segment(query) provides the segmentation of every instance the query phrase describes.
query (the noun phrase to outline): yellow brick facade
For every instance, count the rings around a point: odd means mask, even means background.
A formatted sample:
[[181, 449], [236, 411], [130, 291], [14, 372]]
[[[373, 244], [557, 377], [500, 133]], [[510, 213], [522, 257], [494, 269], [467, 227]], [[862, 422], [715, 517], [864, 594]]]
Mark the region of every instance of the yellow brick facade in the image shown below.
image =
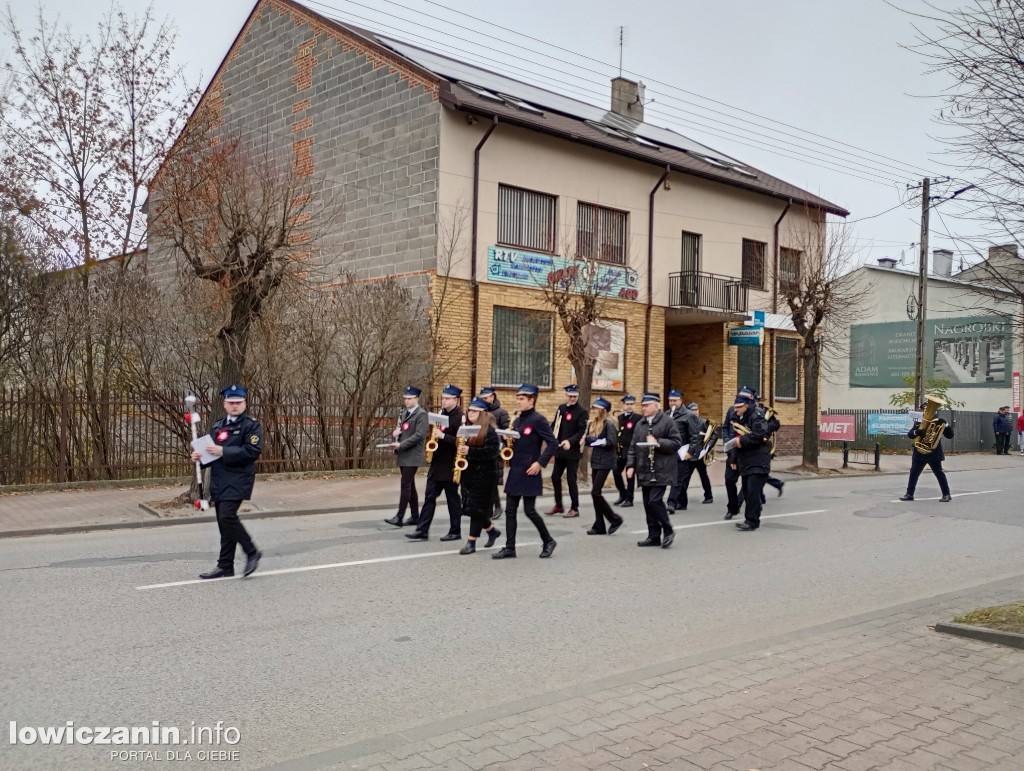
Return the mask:
[[[571, 365], [567, 357], [568, 340], [552, 307], [546, 304], [542, 291], [484, 282], [480, 284], [477, 372], [477, 389], [491, 384], [493, 336], [493, 310], [497, 306], [535, 310], [550, 313], [553, 321], [553, 370], [550, 388], [541, 388], [538, 405], [543, 413], [550, 414], [564, 399], [564, 387], [571, 380]], [[436, 359], [437, 383], [452, 382], [468, 391], [471, 381], [473, 296], [470, 281], [434, 276], [431, 283], [431, 295], [435, 306], [431, 312], [438, 314], [439, 341]], [[638, 396], [644, 389], [644, 331], [647, 306], [643, 303], [609, 299], [601, 318], [626, 322], [625, 390]], [[650, 387], [659, 390], [664, 378], [665, 310], [656, 306], [651, 309], [650, 362], [648, 372]], [[621, 392], [594, 391], [593, 397], [603, 396], [612, 401], [614, 411], [620, 410]], [[506, 405], [513, 405], [515, 388], [498, 387], [498, 398]]]

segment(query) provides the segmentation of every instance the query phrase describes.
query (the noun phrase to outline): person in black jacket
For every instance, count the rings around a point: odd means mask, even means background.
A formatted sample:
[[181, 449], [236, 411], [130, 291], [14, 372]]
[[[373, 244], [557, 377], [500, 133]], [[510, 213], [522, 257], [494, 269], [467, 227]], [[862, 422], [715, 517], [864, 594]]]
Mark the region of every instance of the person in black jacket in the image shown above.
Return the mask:
[[462, 511], [458, 485], [453, 479], [458, 429], [463, 425], [463, 414], [459, 404], [462, 390], [448, 383], [441, 392], [441, 414], [449, 419], [448, 427], [444, 429], [433, 425], [433, 437], [438, 441], [438, 448], [433, 452], [427, 475], [427, 482], [415, 532], [405, 535], [409, 540], [428, 541], [430, 527], [434, 516], [437, 500], [443, 490], [445, 495], [450, 521], [448, 533], [441, 537], [441, 541], [461, 540]]
[[1009, 414], [1009, 406], [1000, 407], [993, 419], [993, 429], [995, 434], [996, 444], [996, 454], [1008, 455], [1013, 426]]
[[[724, 484], [727, 496], [727, 510], [724, 520], [730, 520], [738, 515], [743, 502], [743, 496], [737, 492], [740, 480], [740, 476], [736, 456], [736, 449], [726, 451], [724, 475]], [[736, 436], [732, 423], [737, 418], [734, 409], [731, 404], [723, 420], [721, 438], [723, 446]]]
[[505, 484], [506, 502], [506, 545], [492, 556], [493, 559], [516, 558], [517, 510], [522, 499], [526, 515], [537, 529], [543, 543], [540, 558], [549, 558], [558, 544], [551, 536], [543, 520], [536, 511], [536, 498], [543, 491], [542, 471], [553, 456], [556, 440], [547, 421], [535, 408], [539, 389], [533, 384], [522, 384], [516, 395], [519, 413], [511, 428], [521, 435], [514, 443], [514, 452]]
[[616, 465], [613, 476], [619, 496], [614, 505], [625, 507], [633, 506], [635, 482], [635, 476], [625, 480], [624, 473], [629, 448], [632, 443], [635, 424], [639, 420], [640, 416], [634, 412], [635, 397], [627, 393], [622, 399], [623, 405], [623, 412], [618, 416], [617, 453]]
[[[208, 464], [211, 468], [210, 498], [215, 501], [217, 520], [220, 533], [220, 552], [216, 568], [199, 576], [204, 579], [215, 579], [233, 576], [236, 547], [240, 544], [246, 556], [245, 577], [255, 571], [262, 556], [238, 517], [238, 511], [243, 500], [251, 498], [255, 477], [255, 463], [262, 451], [263, 435], [261, 424], [248, 413], [246, 408], [247, 388], [239, 385], [232, 385], [221, 391], [226, 416], [212, 424], [210, 434], [215, 444], [206, 449], [219, 459]], [[192, 452], [193, 463], [201, 458], [199, 452]]]
[[[623, 519], [613, 511], [603, 494], [603, 488], [609, 474], [616, 464], [617, 449], [616, 445], [618, 432], [615, 423], [607, 416], [612, 404], [602, 398], [597, 398], [591, 410], [590, 419], [587, 426], [586, 444], [592, 448], [590, 461], [592, 473], [592, 481], [591, 494], [595, 511], [595, 522], [592, 528], [586, 532], [591, 535], [606, 534], [613, 534], [623, 525]], [[611, 526], [606, 529], [606, 519]]]
[[733, 427], [735, 434], [724, 446], [727, 452], [734, 450], [738, 469], [743, 479], [745, 521], [735, 526], [742, 531], [753, 531], [759, 529], [762, 504], [762, 494], [770, 469], [770, 448], [767, 443], [769, 432], [768, 424], [763, 412], [757, 409], [754, 394], [751, 390], [741, 390], [736, 396], [733, 408], [736, 423], [739, 428]]
[[686, 510], [688, 503], [687, 489], [693, 469], [692, 465], [688, 465], [697, 455], [696, 448], [700, 441], [699, 428], [699, 420], [683, 403], [683, 392], [673, 389], [669, 394], [669, 415], [675, 423], [680, 433], [681, 447], [688, 448], [677, 464], [676, 477], [670, 489], [667, 501], [667, 510], [669, 514], [674, 514], [676, 510]]
[[[948, 502], [952, 501], [947, 478], [942, 468], [944, 453], [941, 440], [931, 452], [922, 453], [915, 447], [912, 454], [911, 465], [906, 494], [898, 500], [903, 501], [913, 501], [917, 483], [921, 473], [926, 465], [930, 467], [939, 484], [942, 495], [940, 502]], [[919, 422], [915, 422], [908, 433], [908, 438], [915, 439], [924, 434]], [[947, 423], [943, 430], [942, 436], [949, 439], [955, 437], [952, 425]], [[926, 408], [928, 402], [923, 402], [920, 406], [921, 411]]]
[[643, 393], [641, 404], [643, 419], [638, 422], [627, 460], [627, 476], [636, 476], [641, 487], [648, 528], [648, 537], [636, 544], [641, 547], [656, 547], [669, 548], [674, 540], [674, 534], [663, 499], [666, 489], [676, 477], [677, 452], [681, 445], [679, 432], [674, 421], [660, 409], [660, 395], [652, 392]]
[[[579, 463], [582, 456], [581, 444], [585, 434], [587, 413], [585, 409], [577, 403], [579, 395], [578, 385], [571, 384], [565, 387], [566, 402], [558, 407], [552, 426], [557, 442], [557, 447], [551, 480], [556, 504], [545, 514], [552, 515], [564, 512], [564, 518], [579, 517], [578, 473]], [[568, 511], [564, 511], [563, 504], [561, 478], [567, 471], [570, 506]]]
[[497, 471], [495, 461], [499, 459], [501, 440], [495, 430], [493, 413], [486, 402], [479, 398], [474, 398], [468, 406], [466, 413], [467, 425], [479, 425], [482, 429], [477, 436], [469, 438], [457, 451], [460, 456], [467, 458], [468, 466], [461, 474], [462, 510], [470, 516], [470, 530], [467, 542], [459, 552], [463, 555], [473, 554], [476, 549], [476, 542], [483, 530], [489, 535], [485, 548], [490, 548], [502, 532], [494, 527], [491, 520], [491, 506]]
[[[479, 398], [487, 405], [487, 409], [494, 419], [497, 429], [504, 430], [509, 429], [510, 419], [509, 412], [502, 407], [493, 387], [483, 387], [480, 391]], [[503, 511], [500, 494], [500, 486], [503, 482], [504, 472], [504, 461], [499, 457], [496, 462], [497, 478], [493, 495], [493, 502], [494, 518], [499, 517]]]

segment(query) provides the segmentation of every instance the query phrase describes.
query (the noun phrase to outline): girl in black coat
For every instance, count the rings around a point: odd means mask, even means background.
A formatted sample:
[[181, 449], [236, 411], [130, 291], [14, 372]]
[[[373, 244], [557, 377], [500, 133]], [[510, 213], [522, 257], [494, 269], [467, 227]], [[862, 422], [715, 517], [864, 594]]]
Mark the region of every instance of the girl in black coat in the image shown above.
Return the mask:
[[459, 455], [467, 459], [469, 465], [461, 474], [462, 507], [464, 513], [471, 517], [470, 532], [466, 545], [460, 550], [460, 555], [474, 554], [476, 541], [484, 529], [488, 533], [487, 548], [492, 546], [501, 533], [490, 521], [494, 492], [498, 476], [497, 463], [502, 443], [495, 429], [494, 418], [488, 411], [487, 405], [480, 398], [474, 398], [467, 407], [466, 416], [468, 424], [482, 426], [479, 435], [468, 439], [458, 450]]
[[[611, 406], [607, 400], [598, 397], [591, 409], [585, 442], [592, 450], [591, 457], [592, 483], [591, 494], [595, 510], [595, 522], [592, 528], [586, 532], [591, 535], [604, 534], [613, 534], [623, 525], [623, 519], [613, 511], [603, 494], [603, 488], [609, 474], [615, 468], [617, 459], [617, 425], [607, 417]], [[610, 525], [606, 530], [606, 519]]]

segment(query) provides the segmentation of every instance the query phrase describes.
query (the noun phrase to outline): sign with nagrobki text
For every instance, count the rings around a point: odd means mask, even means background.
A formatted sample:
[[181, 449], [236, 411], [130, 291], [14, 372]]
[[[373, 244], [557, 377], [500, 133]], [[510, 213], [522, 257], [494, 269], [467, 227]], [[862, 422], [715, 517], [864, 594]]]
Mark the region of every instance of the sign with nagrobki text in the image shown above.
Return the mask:
[[819, 439], [823, 440], [844, 441], [856, 441], [856, 417], [851, 415], [831, 415], [822, 413], [820, 417], [819, 426]]
[[729, 345], [738, 346], [759, 346], [763, 345], [764, 333], [763, 327], [738, 327], [729, 329]]
[[[531, 288], [539, 288], [557, 284], [567, 280], [572, 280], [582, 287], [595, 287], [601, 295], [627, 300], [638, 300], [639, 278], [637, 271], [627, 267], [569, 259], [554, 255], [527, 252], [508, 248], [492, 246], [488, 248], [488, 277], [490, 281], [516, 285]], [[597, 276], [592, 279], [586, 273], [592, 265], [596, 265]]]
[[[926, 377], [947, 379], [951, 388], [989, 387], [1010, 387], [1012, 366], [1012, 325], [1006, 318], [998, 316], [967, 317], [930, 319], [926, 323], [924, 352]], [[905, 377], [914, 373], [916, 360], [916, 322], [871, 323], [851, 325], [849, 384], [854, 387], [881, 388], [907, 388]]]
[[912, 426], [911, 417], [906, 413], [870, 413], [868, 417], [868, 435], [893, 435], [906, 436]]

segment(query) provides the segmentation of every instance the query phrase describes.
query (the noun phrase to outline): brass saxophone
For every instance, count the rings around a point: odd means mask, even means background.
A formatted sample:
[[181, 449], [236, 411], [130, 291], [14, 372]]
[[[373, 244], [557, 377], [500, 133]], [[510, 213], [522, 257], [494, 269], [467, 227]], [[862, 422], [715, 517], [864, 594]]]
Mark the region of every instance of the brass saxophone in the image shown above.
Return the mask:
[[465, 437], [459, 437], [457, 441], [456, 458], [454, 464], [452, 479], [453, 483], [458, 484], [460, 483], [461, 473], [468, 468], [468, 459], [458, 454], [458, 449], [465, 445], [466, 441]]
[[[505, 445], [500, 452], [500, 456], [506, 468], [510, 466], [510, 461], [514, 455], [514, 437], [505, 435], [504, 439]], [[509, 430], [514, 430], [515, 424], [519, 417], [519, 411], [517, 410], [509, 423]]]
[[426, 453], [425, 456], [427, 465], [431, 463], [433, 453], [439, 448], [439, 444], [435, 436], [433, 434], [430, 439], [426, 442], [425, 449]]
[[[770, 449], [770, 457], [773, 458], [776, 456], [776, 436], [777, 432], [771, 431], [766, 442]], [[771, 419], [777, 414], [775, 409], [771, 407], [767, 407], [765, 410], [765, 417], [766, 421]]]
[[702, 437], [702, 444], [701, 451], [703, 452], [705, 448], [708, 448], [704, 454], [702, 460], [706, 466], [710, 466], [715, 460], [714, 451], [712, 448], [717, 439], [717, 432], [719, 428], [719, 424], [709, 419], [704, 433]]
[[922, 454], [927, 454], [933, 451], [939, 444], [947, 422], [941, 418], [935, 418], [936, 413], [940, 407], [944, 405], [944, 401], [932, 396], [926, 396], [927, 404], [919, 424], [922, 434], [915, 439], [913, 448]]

